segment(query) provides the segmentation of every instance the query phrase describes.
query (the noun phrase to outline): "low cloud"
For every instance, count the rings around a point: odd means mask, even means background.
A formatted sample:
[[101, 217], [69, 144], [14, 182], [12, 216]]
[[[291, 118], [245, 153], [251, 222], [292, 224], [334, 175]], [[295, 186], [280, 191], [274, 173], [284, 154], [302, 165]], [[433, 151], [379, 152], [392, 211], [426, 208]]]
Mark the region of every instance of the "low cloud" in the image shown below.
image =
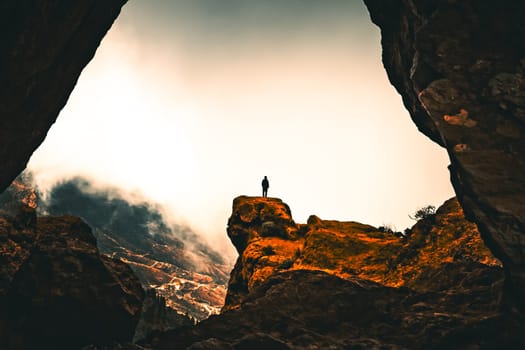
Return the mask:
[[[72, 215], [81, 217], [93, 228], [95, 235], [99, 237], [106, 232], [125, 240], [126, 244], [139, 254], [147, 254], [153, 250], [151, 245], [166, 245], [180, 249], [184, 252], [184, 256], [166, 256], [165, 260], [182, 268], [206, 272], [210, 264], [224, 265], [231, 263], [231, 257], [220, 253], [211, 248], [204, 238], [200, 236], [187, 225], [174, 222], [168, 219], [160, 205], [152, 203], [114, 187], [98, 187], [84, 178], [76, 177], [57, 183], [44, 193], [40, 192], [38, 210], [40, 215]], [[103, 240], [99, 239], [100, 250], [106, 253], [104, 244]]]

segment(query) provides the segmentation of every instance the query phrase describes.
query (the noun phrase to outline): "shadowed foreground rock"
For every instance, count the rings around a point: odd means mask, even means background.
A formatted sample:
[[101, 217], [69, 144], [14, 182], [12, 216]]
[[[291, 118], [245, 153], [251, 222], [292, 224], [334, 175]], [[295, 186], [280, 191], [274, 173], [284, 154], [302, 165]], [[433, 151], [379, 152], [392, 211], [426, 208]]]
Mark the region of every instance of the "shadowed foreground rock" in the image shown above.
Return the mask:
[[227, 232], [241, 254], [231, 275], [226, 304], [221, 315], [213, 316], [195, 326], [154, 335], [144, 343], [154, 349], [424, 349], [521, 349], [525, 344], [523, 322], [511, 314], [500, 311], [499, 300], [502, 294], [503, 271], [499, 263], [483, 245], [475, 225], [466, 220], [456, 199], [447, 200], [436, 213], [417, 223], [404, 238], [355, 222], [326, 221], [312, 215], [305, 226], [293, 221], [289, 207], [277, 198], [243, 197], [235, 198]]
[[525, 17], [525, 2], [509, 0], [494, 1], [476, 0], [449, 1], [365, 0], [373, 22], [381, 28], [383, 55], [383, 62], [391, 82], [401, 95], [405, 106], [420, 130], [434, 141], [446, 148], [450, 158], [451, 179], [458, 198], [469, 217], [476, 222], [487, 245], [505, 267], [507, 290], [506, 297], [525, 312], [525, 159], [525, 27], [522, 22]]
[[131, 340], [140, 315], [143, 293], [140, 283], [129, 267], [119, 261], [100, 256], [90, 228], [77, 217], [48, 217], [36, 219], [34, 211], [26, 208], [15, 218], [0, 217], [0, 249], [10, 255], [3, 256], [0, 271], [0, 305], [2, 311], [0, 315], [0, 349], [77, 349], [90, 344], [108, 344]]
[[507, 315], [497, 313], [497, 304], [484, 300], [480, 303], [479, 293], [485, 293], [491, 300], [490, 287], [475, 292], [462, 294], [432, 293], [420, 294], [405, 288], [392, 288], [358, 278], [343, 279], [320, 271], [298, 271], [279, 272], [253, 291], [236, 310], [227, 311], [217, 316], [212, 316], [195, 327], [159, 334], [151, 340], [150, 345], [155, 349], [321, 349], [465, 349], [470, 347], [480, 349], [521, 349], [525, 344], [521, 336], [523, 329], [519, 322]]

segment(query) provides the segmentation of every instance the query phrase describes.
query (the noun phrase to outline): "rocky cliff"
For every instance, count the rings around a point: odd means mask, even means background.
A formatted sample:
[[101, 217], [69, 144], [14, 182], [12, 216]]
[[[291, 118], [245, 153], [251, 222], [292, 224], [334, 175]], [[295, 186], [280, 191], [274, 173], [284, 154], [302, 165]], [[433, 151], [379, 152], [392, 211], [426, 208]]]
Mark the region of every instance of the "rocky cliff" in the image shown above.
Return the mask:
[[31, 155], [44, 139], [48, 131], [66, 102], [83, 68], [92, 59], [101, 40], [112, 24], [126, 0], [60, 0], [56, 1], [34, 0], [5, 0], [0, 5], [0, 160], [2, 167], [0, 174], [0, 192], [4, 190], [25, 167]]
[[322, 220], [315, 216], [310, 217], [307, 224], [297, 224], [293, 221], [289, 207], [279, 199], [262, 199], [258, 197], [237, 197], [233, 203], [233, 211], [228, 224], [228, 234], [239, 252], [239, 258], [231, 274], [224, 310], [237, 307], [242, 299], [271, 276], [279, 272], [290, 270], [320, 270], [342, 278], [357, 277], [374, 281], [386, 286], [397, 287], [406, 286], [418, 291], [441, 290], [457, 287], [470, 278], [473, 270], [499, 271], [500, 264], [484, 245], [475, 224], [466, 220], [459, 204], [455, 198], [446, 201], [434, 214], [420, 221], [401, 238], [372, 226], [358, 223]]
[[458, 198], [469, 217], [476, 222], [488, 247], [504, 263], [507, 279], [507, 297], [512, 298], [514, 304], [525, 310], [525, 192], [525, 141], [525, 48], [523, 19], [525, 15], [525, 4], [519, 1], [505, 0], [495, 2], [473, 0], [457, 1], [365, 0], [373, 22], [381, 28], [383, 55], [383, 62], [391, 82], [401, 95], [404, 103], [419, 130], [446, 149], [450, 158], [451, 179]]
[[420, 221], [403, 238], [361, 223], [329, 221], [312, 216], [306, 224], [297, 224], [293, 221], [289, 207], [278, 198], [238, 197], [235, 201], [227, 230], [240, 255], [231, 276], [226, 304], [221, 315], [213, 316], [194, 327], [156, 334], [145, 343], [156, 349], [346, 349], [353, 348], [380, 349], [486, 349], [503, 348], [518, 349], [524, 346], [522, 320], [500, 310], [499, 302], [502, 292], [503, 271], [500, 264], [484, 246], [475, 225], [466, 220], [456, 199], [448, 200], [433, 214]]
[[16, 216], [0, 216], [0, 349], [77, 349], [90, 344], [102, 345], [130, 341], [133, 336], [140, 314], [143, 296], [142, 287], [130, 268], [124, 263], [100, 255], [96, 246], [96, 241], [89, 227], [77, 217], [53, 217], [37, 218], [33, 209], [23, 205]]

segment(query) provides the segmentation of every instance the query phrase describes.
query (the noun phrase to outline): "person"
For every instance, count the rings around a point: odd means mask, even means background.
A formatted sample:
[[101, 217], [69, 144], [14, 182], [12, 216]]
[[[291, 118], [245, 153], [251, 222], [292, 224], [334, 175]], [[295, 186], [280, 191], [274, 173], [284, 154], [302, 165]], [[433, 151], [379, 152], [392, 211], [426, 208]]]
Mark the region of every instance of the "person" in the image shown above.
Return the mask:
[[265, 177], [264, 175], [264, 179], [262, 181], [262, 189], [263, 197], [267, 197], [267, 194], [269, 186], [269, 182], [266, 175]]

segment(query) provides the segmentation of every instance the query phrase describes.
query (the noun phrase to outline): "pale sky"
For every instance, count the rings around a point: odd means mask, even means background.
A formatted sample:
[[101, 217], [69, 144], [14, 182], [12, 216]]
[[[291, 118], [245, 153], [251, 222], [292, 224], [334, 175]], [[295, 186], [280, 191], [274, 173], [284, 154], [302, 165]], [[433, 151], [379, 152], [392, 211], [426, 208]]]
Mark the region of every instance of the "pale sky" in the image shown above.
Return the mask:
[[279, 197], [290, 205], [295, 221], [304, 223], [311, 213], [324, 219], [353, 220], [377, 226], [387, 224], [401, 230], [414, 223], [407, 217], [419, 207], [430, 204], [437, 206], [452, 196], [446, 152], [419, 133], [390, 83], [382, 66], [379, 30], [372, 24], [362, 0], [133, 0], [128, 3], [81, 77], [67, 104], [42, 145], [32, 157], [29, 166], [44, 189], [61, 179], [81, 175], [103, 186], [115, 186], [146, 200], [160, 203], [170, 218], [187, 223], [210, 240], [217, 249], [232, 251], [225, 229], [233, 198], [239, 195], [260, 195], [262, 176], [267, 175], [270, 181], [269, 196]]

